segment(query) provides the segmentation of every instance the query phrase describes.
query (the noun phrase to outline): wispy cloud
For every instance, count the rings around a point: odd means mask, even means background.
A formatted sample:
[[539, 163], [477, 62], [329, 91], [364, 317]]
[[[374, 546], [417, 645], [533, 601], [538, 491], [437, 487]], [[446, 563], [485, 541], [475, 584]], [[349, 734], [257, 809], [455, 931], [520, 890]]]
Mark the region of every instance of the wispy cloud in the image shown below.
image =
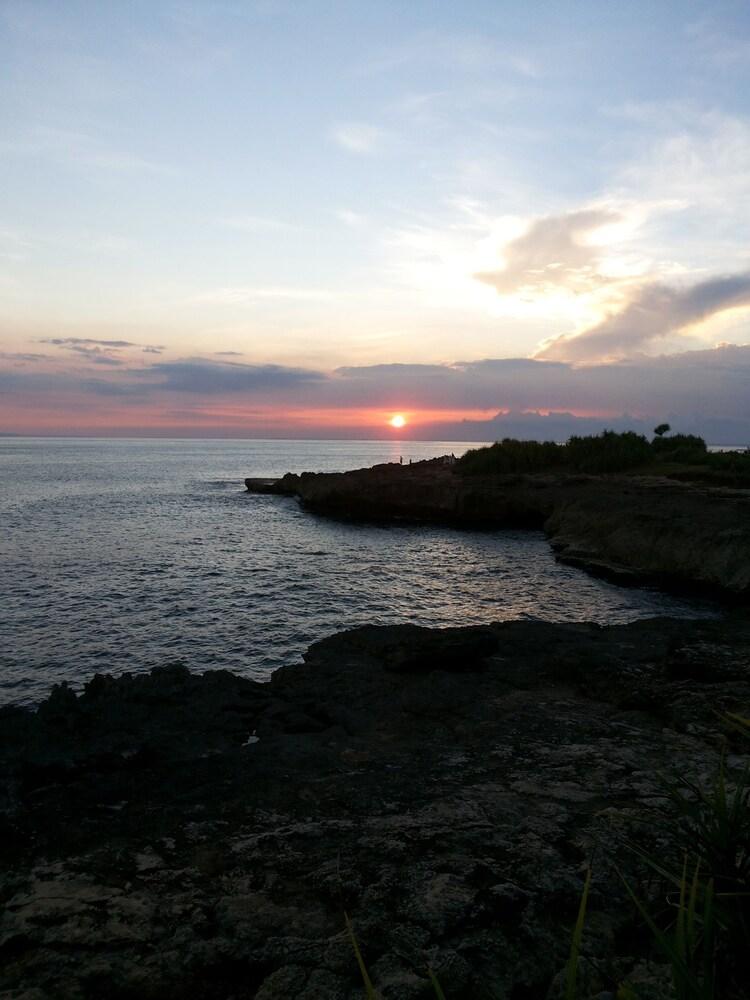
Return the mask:
[[114, 356], [105, 349], [98, 347], [72, 346], [68, 349], [82, 356], [88, 361], [93, 364], [102, 365], [112, 367], [120, 367], [124, 365], [124, 361]]
[[91, 338], [67, 337], [63, 338], [39, 338], [37, 342], [46, 343], [58, 346], [83, 345], [97, 345], [103, 347], [115, 348], [134, 347], [139, 345], [129, 341], [121, 340], [103, 340]]
[[101, 138], [79, 131], [39, 125], [20, 136], [0, 141], [0, 152], [21, 157], [46, 157], [71, 166], [122, 173], [139, 172], [167, 175], [175, 174], [175, 167], [120, 148], [112, 148]]
[[285, 220], [249, 214], [223, 218], [219, 220], [220, 224], [228, 228], [248, 232], [279, 232], [298, 233], [304, 228], [299, 225]]
[[374, 153], [383, 145], [385, 134], [381, 129], [369, 124], [358, 122], [337, 124], [332, 130], [332, 136], [335, 142], [347, 151], [361, 155]]
[[340, 209], [335, 212], [335, 216], [341, 222], [350, 227], [355, 228], [364, 226], [367, 222], [367, 216], [361, 213], [347, 209]]
[[134, 349], [146, 354], [161, 355], [164, 350], [163, 345], [150, 345], [119, 339], [107, 339], [72, 337], [53, 337], [51, 338], [37, 338], [35, 342], [51, 345], [65, 352], [73, 353], [93, 364], [112, 367], [122, 367], [126, 363], [122, 358], [122, 354]]
[[529, 52], [515, 51], [501, 41], [485, 34], [448, 34], [435, 30], [427, 30], [420, 33], [400, 44], [393, 45], [365, 60], [360, 68], [360, 72], [369, 74], [390, 73], [404, 66], [436, 66], [449, 71], [456, 71], [466, 74], [476, 74], [502, 70], [519, 77], [534, 78], [541, 74], [538, 63]]
[[72, 337], [58, 337], [54, 338], [37, 338], [37, 342], [60, 346], [96, 346], [109, 349], [138, 348], [151, 353], [159, 353], [164, 350], [164, 345], [145, 345], [135, 342], [118, 339], [107, 339]]

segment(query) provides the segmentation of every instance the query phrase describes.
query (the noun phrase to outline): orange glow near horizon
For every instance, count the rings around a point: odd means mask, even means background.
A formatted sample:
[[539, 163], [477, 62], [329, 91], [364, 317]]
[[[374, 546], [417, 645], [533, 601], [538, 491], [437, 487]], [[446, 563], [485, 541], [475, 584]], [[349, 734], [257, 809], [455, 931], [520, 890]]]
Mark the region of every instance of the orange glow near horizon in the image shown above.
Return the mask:
[[[29, 393], [23, 396], [0, 396], [0, 431], [24, 434], [110, 434], [187, 435], [192, 429], [201, 435], [246, 432], [248, 436], [321, 437], [383, 434], [424, 435], [434, 426], [441, 435], [443, 426], [460, 422], [489, 420], [498, 413], [498, 409], [438, 409], [422, 406], [412, 411], [396, 411], [378, 407], [313, 407], [269, 404], [266, 400], [250, 407], [244, 399], [204, 397], [187, 401], [182, 394], [165, 392], [151, 399], [104, 397], [73, 391], [41, 395]], [[609, 416], [577, 408], [573, 416]], [[554, 415], [555, 409], [541, 411]]]

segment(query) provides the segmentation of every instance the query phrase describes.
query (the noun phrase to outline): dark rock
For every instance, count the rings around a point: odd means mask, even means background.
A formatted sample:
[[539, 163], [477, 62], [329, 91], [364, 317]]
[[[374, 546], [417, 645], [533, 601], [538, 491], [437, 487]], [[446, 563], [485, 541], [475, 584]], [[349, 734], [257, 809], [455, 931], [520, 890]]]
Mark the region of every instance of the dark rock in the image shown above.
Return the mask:
[[[432, 996], [428, 968], [434, 968], [447, 997], [479, 999], [558, 996], [587, 862], [595, 868], [585, 942], [594, 969], [619, 969], [635, 981], [659, 984], [662, 970], [645, 964], [649, 939], [639, 932], [613, 864], [638, 885], [639, 862], [627, 842], [659, 843], [665, 801], [661, 774], [711, 776], [723, 754], [716, 713], [750, 706], [750, 622], [738, 613], [719, 621], [689, 622], [664, 619], [608, 628], [521, 621], [470, 629], [364, 628], [343, 633], [311, 646], [305, 663], [278, 670], [270, 684], [255, 684], [224, 671], [197, 676], [175, 666], [143, 676], [97, 677], [77, 696], [59, 689], [37, 712], [0, 712], [0, 801], [6, 838], [0, 870], [0, 995], [62, 1000], [161, 998], [353, 1000], [364, 992], [344, 920], [348, 912], [371, 975], [385, 1000]], [[729, 759], [730, 770], [744, 767], [747, 749], [737, 742]], [[592, 994], [612, 986], [592, 977]]]

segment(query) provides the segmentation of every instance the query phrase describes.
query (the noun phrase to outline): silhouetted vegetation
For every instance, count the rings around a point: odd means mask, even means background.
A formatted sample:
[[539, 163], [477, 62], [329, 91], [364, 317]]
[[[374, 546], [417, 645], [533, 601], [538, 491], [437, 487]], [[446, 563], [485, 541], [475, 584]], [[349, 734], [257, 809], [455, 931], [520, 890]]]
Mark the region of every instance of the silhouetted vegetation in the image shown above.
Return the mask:
[[563, 448], [569, 466], [576, 471], [596, 473], [618, 472], [647, 464], [653, 459], [653, 453], [646, 437], [629, 431], [621, 433], [605, 431], [600, 435], [584, 437], [573, 436]]
[[566, 465], [564, 448], [554, 442], [521, 441], [507, 438], [485, 448], [469, 450], [457, 461], [456, 467], [461, 473], [471, 475], [489, 473], [533, 473], [560, 467]]
[[488, 447], [470, 450], [456, 462], [456, 471], [464, 475], [536, 473], [563, 471], [597, 474], [625, 472], [635, 470], [641, 473], [739, 487], [750, 486], [750, 451], [715, 453], [709, 451], [704, 440], [696, 435], [676, 433], [668, 437], [669, 424], [661, 424], [655, 428], [655, 437], [649, 442], [646, 436], [629, 431], [620, 433], [608, 430], [594, 436], [574, 436], [566, 443], [523, 441], [507, 438]]
[[618, 433], [605, 430], [601, 435], [585, 437], [574, 436], [565, 444], [505, 439], [486, 448], [470, 450], [457, 463], [458, 472], [468, 475], [495, 473], [529, 473], [562, 470], [597, 473], [622, 471], [652, 462], [654, 456], [650, 444], [644, 436], [631, 432]]
[[652, 442], [651, 447], [656, 456], [665, 460], [686, 464], [699, 464], [705, 461], [709, 453], [705, 441], [698, 436], [686, 434], [676, 434], [670, 437], [656, 436]]

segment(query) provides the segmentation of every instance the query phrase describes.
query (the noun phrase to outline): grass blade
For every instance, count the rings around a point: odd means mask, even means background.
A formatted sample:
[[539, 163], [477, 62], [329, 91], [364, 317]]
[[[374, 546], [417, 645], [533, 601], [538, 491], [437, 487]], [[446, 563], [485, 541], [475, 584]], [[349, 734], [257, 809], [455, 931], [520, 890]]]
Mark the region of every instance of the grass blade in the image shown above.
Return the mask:
[[683, 995], [690, 997], [694, 1000], [705, 1000], [705, 995], [703, 991], [672, 941], [657, 926], [622, 874], [616, 869], [621, 880], [629, 896], [650, 930], [658, 946], [665, 956], [671, 963], [675, 980], [684, 986]]
[[446, 1000], [445, 996], [441, 988], [437, 978], [432, 970], [428, 968], [428, 974], [434, 990], [437, 1000]]
[[573, 935], [567, 972], [566, 983], [565, 1000], [576, 1000], [578, 961], [586, 912], [591, 876], [591, 868], [587, 872]]
[[357, 942], [352, 923], [348, 915], [349, 914], [345, 914], [346, 924], [354, 952], [365, 987], [367, 1000], [380, 1000], [379, 995], [375, 990], [366, 968], [362, 955]]

